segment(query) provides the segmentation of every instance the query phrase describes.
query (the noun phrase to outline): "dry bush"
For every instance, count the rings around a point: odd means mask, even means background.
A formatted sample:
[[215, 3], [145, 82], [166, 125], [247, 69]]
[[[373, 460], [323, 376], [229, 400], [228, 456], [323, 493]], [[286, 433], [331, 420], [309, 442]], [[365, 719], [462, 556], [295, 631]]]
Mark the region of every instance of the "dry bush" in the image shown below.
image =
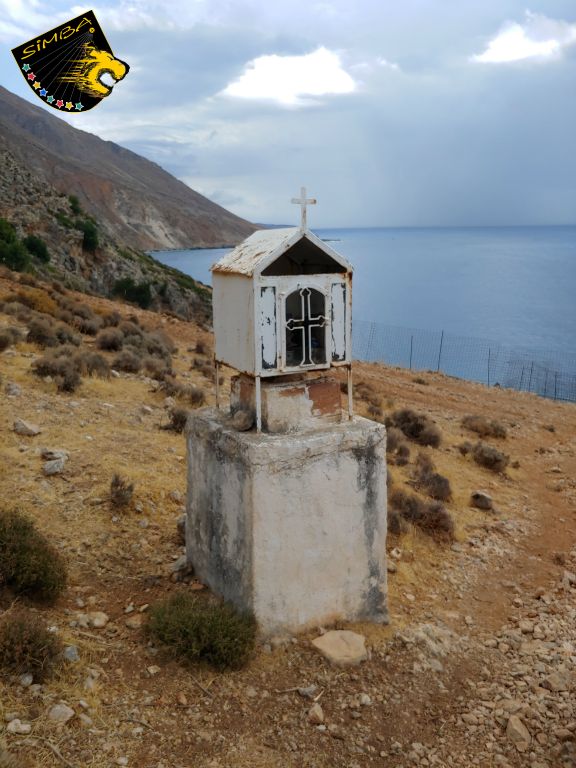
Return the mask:
[[161, 428], [179, 433], [184, 431], [189, 414], [188, 410], [181, 408], [173, 408], [170, 413], [170, 422]]
[[137, 323], [130, 320], [126, 320], [119, 323], [118, 329], [123, 335], [127, 339], [131, 337], [135, 337], [140, 338], [143, 336], [144, 332]]
[[400, 513], [390, 508], [387, 515], [387, 529], [390, 534], [398, 536], [407, 532], [408, 526]]
[[96, 338], [96, 346], [100, 349], [106, 351], [119, 351], [122, 349], [124, 342], [124, 336], [117, 328], [106, 328], [99, 332]]
[[65, 588], [67, 575], [65, 563], [59, 553], [37, 529], [32, 521], [17, 509], [0, 508], [0, 585], [8, 586], [15, 594], [27, 596], [37, 601], [53, 602]]
[[2, 303], [2, 311], [6, 314], [12, 316], [17, 316], [23, 312], [26, 312], [29, 318], [31, 314], [27, 307], [26, 307], [18, 301], [8, 299]]
[[383, 414], [382, 410], [380, 407], [370, 403], [367, 408], [367, 412], [372, 419], [378, 420], [382, 418]]
[[481, 466], [489, 469], [495, 472], [503, 472], [509, 464], [510, 458], [508, 455], [489, 445], [481, 442], [479, 442], [473, 447], [472, 456], [475, 462]]
[[96, 336], [102, 327], [102, 323], [101, 319], [96, 317], [86, 318], [77, 315], [73, 315], [73, 323], [76, 329], [82, 334], [92, 336]]
[[219, 670], [238, 669], [245, 665], [253, 651], [256, 635], [256, 622], [252, 616], [239, 614], [230, 604], [211, 604], [185, 592], [174, 595], [151, 607], [148, 631], [151, 636], [169, 647], [189, 662], [205, 661]]
[[[53, 354], [48, 354], [34, 361], [32, 368], [33, 373], [41, 377], [50, 376], [55, 379], [59, 391], [66, 392], [74, 392], [81, 383], [81, 376], [75, 360], [65, 353], [58, 355], [55, 350]], [[59, 349], [69, 349], [66, 347]]]
[[4, 327], [0, 332], [0, 352], [17, 343], [22, 339], [22, 335], [19, 329], [14, 327]]
[[421, 451], [419, 451], [416, 458], [415, 465], [415, 474], [417, 479], [420, 479], [434, 473], [436, 468], [434, 463], [429, 455]]
[[39, 289], [29, 288], [20, 290], [14, 295], [7, 297], [8, 301], [12, 300], [16, 301], [29, 308], [37, 312], [51, 316], [54, 316], [58, 308], [57, 304], [48, 294], [45, 290]]
[[142, 364], [142, 359], [137, 351], [132, 348], [128, 349], [123, 349], [114, 359], [111, 366], [116, 370], [131, 373], [137, 373], [141, 370]]
[[420, 481], [419, 486], [425, 493], [433, 499], [440, 501], [449, 501], [452, 497], [452, 491], [450, 481], [444, 476], [436, 472], [432, 472]]
[[467, 415], [461, 420], [461, 425], [465, 428], [476, 433], [481, 437], [491, 437], [503, 439], [507, 437], [507, 429], [499, 422], [494, 420], [490, 420], [483, 416], [479, 415]]
[[446, 501], [452, 497], [452, 492], [450, 483], [448, 479], [437, 472], [431, 457], [420, 451], [415, 461], [414, 478], [419, 489], [435, 500]]
[[406, 437], [421, 445], [425, 445], [435, 447], [439, 447], [441, 440], [441, 434], [439, 429], [426, 415], [417, 413], [409, 409], [403, 409], [393, 413], [386, 422], [387, 426], [394, 426], [400, 429]]
[[163, 380], [162, 389], [168, 397], [178, 397], [183, 395], [185, 389], [185, 385], [178, 381], [176, 379], [173, 375], [166, 375]]
[[74, 322], [74, 315], [71, 311], [62, 308], [58, 308], [55, 314], [55, 318], [61, 321], [70, 325]]
[[59, 344], [71, 344], [75, 346], [80, 346], [81, 342], [81, 338], [75, 333], [71, 327], [64, 323], [57, 323], [55, 329], [55, 333]]
[[125, 509], [130, 503], [132, 499], [134, 491], [134, 484], [129, 482], [129, 480], [116, 473], [115, 473], [112, 478], [110, 486], [110, 501], [112, 506], [117, 510]]
[[88, 305], [84, 304], [74, 301], [72, 301], [70, 308], [74, 315], [80, 318], [87, 320], [92, 320], [97, 316], [92, 308]]
[[433, 537], [449, 541], [454, 540], [454, 522], [452, 516], [440, 502], [425, 502], [416, 496], [397, 489], [390, 496], [390, 509], [406, 520]]
[[382, 408], [382, 399], [374, 390], [373, 385], [367, 382], [361, 381], [354, 386], [354, 392], [358, 398], [368, 404], [378, 408]]
[[400, 466], [404, 466], [408, 463], [410, 456], [410, 449], [404, 437], [404, 434], [397, 427], [389, 427], [387, 430], [387, 446], [386, 448], [390, 463]]
[[458, 445], [457, 447], [460, 453], [464, 456], [468, 455], [473, 449], [473, 445], [468, 441], [464, 441], [464, 442]]
[[201, 340], [197, 340], [194, 350], [197, 354], [204, 355], [206, 355], [208, 352], [206, 344]]
[[30, 274], [26, 273], [19, 274], [18, 282], [22, 285], [33, 287], [37, 287], [41, 284], [36, 277]]
[[143, 367], [146, 373], [152, 378], [158, 381], [162, 381], [171, 374], [171, 370], [162, 359], [148, 355], [143, 360]]
[[3, 330], [4, 331], [0, 331], [0, 352], [2, 352], [9, 348], [13, 343], [13, 339], [10, 334]]
[[41, 619], [30, 613], [21, 610], [0, 620], [0, 666], [6, 671], [13, 674], [33, 673], [35, 682], [41, 681], [47, 678], [55, 665], [61, 659], [62, 645], [56, 634], [49, 631]]
[[198, 407], [204, 404], [205, 400], [205, 395], [204, 391], [200, 388], [193, 385], [189, 385], [186, 389], [186, 397], [189, 401], [191, 405]]
[[117, 327], [120, 323], [122, 319], [121, 315], [115, 310], [111, 312], [102, 315], [103, 326], [104, 328], [113, 327]]
[[110, 378], [110, 366], [103, 356], [96, 352], [85, 351], [75, 354], [74, 362], [78, 370], [81, 375], [94, 376], [104, 379]]
[[38, 318], [31, 321], [28, 332], [27, 337], [28, 342], [36, 344], [42, 348], [50, 347], [54, 347], [58, 345], [59, 341], [56, 335], [54, 323], [46, 319]]

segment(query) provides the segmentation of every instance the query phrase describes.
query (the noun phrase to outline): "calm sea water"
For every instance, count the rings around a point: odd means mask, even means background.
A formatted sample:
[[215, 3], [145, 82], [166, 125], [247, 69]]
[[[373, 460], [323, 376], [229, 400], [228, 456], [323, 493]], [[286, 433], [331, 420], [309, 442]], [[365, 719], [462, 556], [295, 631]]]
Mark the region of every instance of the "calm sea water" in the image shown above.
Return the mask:
[[[354, 320], [434, 330], [465, 336], [486, 338], [517, 347], [563, 353], [576, 353], [576, 227], [509, 228], [359, 229], [330, 229], [314, 230], [319, 237], [335, 241], [329, 244], [343, 254], [354, 265]], [[210, 285], [210, 266], [229, 250], [225, 249], [155, 252], [154, 257]]]

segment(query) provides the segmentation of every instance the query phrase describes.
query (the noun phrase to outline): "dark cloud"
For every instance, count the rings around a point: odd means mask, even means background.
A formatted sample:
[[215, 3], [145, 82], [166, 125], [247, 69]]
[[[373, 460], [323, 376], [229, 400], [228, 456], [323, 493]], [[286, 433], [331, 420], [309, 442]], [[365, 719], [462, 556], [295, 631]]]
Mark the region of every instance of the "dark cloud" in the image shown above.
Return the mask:
[[[108, 35], [117, 54], [133, 65], [129, 76], [105, 103], [73, 124], [120, 143], [156, 161], [176, 176], [238, 213], [258, 221], [291, 221], [298, 215], [288, 201], [304, 183], [319, 201], [310, 218], [315, 226], [544, 224], [575, 222], [576, 157], [572, 150], [576, 119], [573, 89], [576, 76], [576, 46], [566, 47], [555, 60], [492, 64], [474, 63], [470, 58], [484, 51], [506, 21], [524, 22], [525, 6], [518, 0], [488, 0], [480, 4], [418, 0], [351, 3], [347, 0], [327, 2], [222, 2], [189, 6], [183, 2], [165, 10], [141, 3], [160, 23], [122, 24], [116, 19]], [[287, 108], [274, 103], [224, 97], [220, 93], [243, 73], [248, 62], [265, 55], [295, 56], [309, 53], [322, 46], [340, 54], [342, 65], [358, 82], [356, 93], [308, 99], [309, 107]], [[531, 11], [576, 24], [573, 0], [540, 0]], [[29, 98], [5, 52], [0, 52], [1, 83]], [[204, 9], [196, 22], [188, 16], [193, 9]]]

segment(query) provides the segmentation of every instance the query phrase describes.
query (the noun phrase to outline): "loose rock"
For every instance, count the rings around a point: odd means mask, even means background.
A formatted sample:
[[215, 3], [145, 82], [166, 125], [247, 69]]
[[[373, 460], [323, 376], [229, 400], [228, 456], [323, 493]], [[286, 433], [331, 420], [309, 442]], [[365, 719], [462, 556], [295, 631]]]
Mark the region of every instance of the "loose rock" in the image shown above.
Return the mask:
[[486, 510], [493, 510], [493, 502], [492, 497], [488, 494], [484, 492], [480, 491], [476, 491], [471, 494], [470, 501], [471, 505], [479, 509]]
[[312, 645], [329, 661], [336, 665], [345, 666], [358, 664], [367, 658], [367, 653], [364, 636], [347, 630], [332, 630], [319, 637], [312, 640]]
[[24, 436], [36, 436], [41, 433], [41, 429], [38, 425], [25, 421], [19, 418], [14, 421], [13, 428], [14, 432], [19, 435]]
[[65, 704], [61, 703], [55, 705], [49, 710], [48, 715], [48, 719], [54, 722], [61, 723], [65, 723], [69, 721], [75, 714], [74, 710]]
[[508, 721], [506, 730], [506, 734], [508, 738], [516, 747], [520, 751], [525, 751], [528, 747], [530, 745], [531, 739], [530, 733], [520, 718], [513, 714]]
[[324, 721], [324, 714], [322, 708], [319, 703], [314, 703], [310, 708], [308, 712], [308, 720], [311, 724], [316, 725], [321, 725]]

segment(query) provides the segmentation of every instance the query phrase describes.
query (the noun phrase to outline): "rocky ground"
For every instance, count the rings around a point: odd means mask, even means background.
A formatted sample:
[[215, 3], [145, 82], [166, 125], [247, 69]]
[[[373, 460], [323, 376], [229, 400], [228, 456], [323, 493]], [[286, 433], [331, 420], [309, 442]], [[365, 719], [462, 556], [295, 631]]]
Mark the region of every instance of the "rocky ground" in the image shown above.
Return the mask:
[[[456, 543], [439, 543], [415, 529], [389, 539], [391, 623], [387, 628], [362, 624], [344, 627], [365, 636], [368, 658], [355, 667], [333, 667], [310, 643], [322, 630], [300, 637], [263, 639], [248, 667], [239, 672], [216, 673], [206, 666], [186, 667], [147, 640], [144, 629], [149, 605], [176, 590], [203, 590], [201, 583], [178, 583], [172, 569], [183, 551], [176, 528], [185, 493], [185, 444], [182, 436], [163, 429], [171, 403], [155, 382], [141, 375], [121, 374], [108, 380], [86, 379], [75, 394], [57, 394], [54, 383], [33, 377], [29, 368], [39, 349], [22, 342], [0, 354], [2, 398], [0, 402], [0, 499], [29, 513], [68, 558], [71, 584], [55, 607], [37, 609], [65, 641], [67, 660], [61, 671], [41, 685], [29, 676], [0, 679], [0, 734], [19, 766], [42, 766], [170, 768], [246, 766], [340, 767], [497, 766], [544, 768], [576, 766], [576, 574], [576, 408], [530, 395], [485, 387], [430, 373], [418, 374], [371, 364], [356, 365], [355, 381], [367, 383], [386, 412], [406, 406], [429, 415], [442, 430], [441, 448], [429, 449], [440, 472], [450, 479], [454, 493], [448, 507], [456, 522]], [[471, 436], [460, 426], [463, 415], [486, 414], [506, 425], [509, 437], [497, 444], [518, 463], [500, 475], [477, 466], [456, 447]], [[212, 403], [212, 384], [192, 363], [198, 340], [210, 347], [209, 334], [191, 324], [137, 310], [141, 320], [166, 330], [180, 347], [174, 361], [180, 378], [203, 388]], [[118, 470], [136, 484], [132, 508], [122, 515], [112, 510], [107, 500], [111, 475]], [[493, 497], [495, 512], [471, 508], [469, 494], [480, 489]], [[410, 465], [390, 468], [393, 487], [410, 487]], [[45, 474], [46, 462], [60, 458], [45, 451], [65, 451], [67, 459], [56, 474]], [[41, 428], [37, 436], [19, 435], [13, 428], [18, 418]], [[83, 299], [97, 308], [111, 308], [104, 299]], [[358, 398], [357, 410], [366, 415], [370, 404]], [[4, 595], [0, 609], [15, 610]], [[0, 326], [14, 321], [0, 314]], [[0, 296], [11, 286], [0, 282]]]

